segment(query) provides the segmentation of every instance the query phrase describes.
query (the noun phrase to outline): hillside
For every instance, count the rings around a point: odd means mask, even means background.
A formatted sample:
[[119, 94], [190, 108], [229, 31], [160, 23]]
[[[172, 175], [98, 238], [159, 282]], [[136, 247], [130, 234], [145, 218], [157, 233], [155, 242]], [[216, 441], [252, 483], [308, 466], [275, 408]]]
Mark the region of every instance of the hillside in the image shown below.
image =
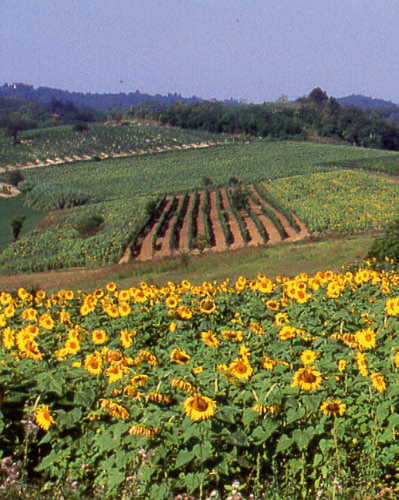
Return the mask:
[[0, 87], [0, 97], [9, 97], [22, 99], [44, 103], [47, 103], [53, 100], [58, 100], [64, 103], [71, 102], [78, 106], [93, 108], [100, 111], [106, 111], [112, 108], [127, 108], [142, 103], [151, 103], [156, 104], [161, 107], [166, 107], [181, 102], [193, 103], [201, 101], [200, 98], [194, 96], [190, 97], [184, 97], [177, 93], [162, 95], [158, 94], [154, 95], [143, 93], [138, 90], [134, 92], [124, 93], [91, 93], [75, 92], [47, 87], [41, 87], [35, 88], [28, 84], [5, 84]]
[[337, 99], [340, 104], [344, 106], [355, 106], [364, 110], [369, 111], [374, 111], [381, 115], [385, 119], [390, 120], [396, 123], [399, 123], [399, 105], [387, 100], [380, 99], [367, 97], [363, 95], [352, 95]]

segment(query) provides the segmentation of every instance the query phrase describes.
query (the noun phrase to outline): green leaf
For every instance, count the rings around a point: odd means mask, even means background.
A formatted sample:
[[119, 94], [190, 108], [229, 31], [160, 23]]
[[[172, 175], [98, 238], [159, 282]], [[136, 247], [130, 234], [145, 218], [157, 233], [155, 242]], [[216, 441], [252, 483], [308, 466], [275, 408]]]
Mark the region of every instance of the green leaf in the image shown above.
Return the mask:
[[319, 447], [323, 454], [326, 454], [334, 445], [333, 441], [331, 440], [321, 439], [319, 443]]
[[36, 378], [37, 389], [43, 393], [55, 393], [56, 395], [61, 397], [63, 394], [63, 385], [60, 379], [58, 378], [56, 373], [48, 372], [44, 372], [37, 375]]
[[322, 454], [318, 453], [316, 453], [314, 457], [313, 464], [314, 467], [317, 467], [323, 460], [323, 458]]
[[204, 463], [207, 460], [212, 456], [214, 455], [214, 452], [212, 447], [210, 443], [206, 442], [204, 443], [195, 445], [193, 449], [193, 453], [196, 458], [200, 463]]
[[310, 428], [306, 428], [308, 429], [295, 429], [293, 432], [293, 438], [300, 450], [306, 449], [314, 435], [314, 431]]
[[304, 408], [303, 407], [300, 407], [296, 408], [290, 408], [287, 413], [287, 425], [288, 425], [300, 419], [304, 416], [306, 412]]
[[259, 415], [251, 409], [247, 408], [243, 411], [243, 414], [242, 421], [245, 426], [248, 426], [253, 422], [259, 418]]
[[281, 435], [278, 441], [276, 449], [276, 453], [282, 452], [289, 448], [292, 444], [293, 442], [292, 438], [291, 438], [285, 434]]
[[224, 406], [218, 413], [218, 419], [224, 421], [228, 423], [235, 423], [235, 417], [237, 414], [237, 412], [235, 408]]
[[62, 428], [67, 429], [74, 427], [76, 423], [81, 421], [82, 417], [82, 412], [79, 408], [75, 408], [68, 412], [61, 410], [60, 409], [57, 419], [57, 424], [61, 426]]
[[246, 436], [246, 434], [239, 430], [235, 432], [230, 434], [225, 435], [225, 441], [236, 446], [244, 447], [248, 445], [248, 440]]
[[197, 488], [199, 488], [201, 484], [205, 481], [206, 477], [206, 473], [202, 472], [198, 472], [196, 473], [190, 473], [185, 476], [186, 480], [186, 483], [189, 494], [190, 493], [194, 492]]
[[191, 462], [195, 457], [195, 452], [194, 454], [193, 450], [189, 451], [184, 449], [180, 450], [176, 458], [175, 467], [178, 468], [182, 467], [187, 464]]

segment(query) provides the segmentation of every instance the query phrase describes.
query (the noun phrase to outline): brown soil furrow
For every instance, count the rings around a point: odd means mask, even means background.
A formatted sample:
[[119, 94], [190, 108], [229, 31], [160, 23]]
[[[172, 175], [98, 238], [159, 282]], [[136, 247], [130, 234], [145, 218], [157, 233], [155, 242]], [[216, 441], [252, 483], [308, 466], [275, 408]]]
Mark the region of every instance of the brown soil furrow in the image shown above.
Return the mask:
[[228, 215], [230, 227], [232, 232], [234, 236], [234, 241], [230, 247], [232, 249], [242, 248], [242, 247], [246, 246], [241, 234], [238, 222], [236, 218], [232, 212], [230, 208], [230, 204], [225, 189], [221, 189], [222, 200], [225, 210]]
[[275, 213], [275, 214], [279, 219], [289, 237], [283, 241], [298, 241], [310, 235], [305, 225], [294, 215], [293, 216], [300, 228], [300, 231], [298, 232], [292, 227], [284, 215], [282, 214], [266, 201], [260, 198], [253, 185], [248, 188], [253, 192], [260, 204], [265, 206]]
[[228, 249], [225, 239], [224, 234], [219, 217], [217, 209], [216, 196], [216, 192], [212, 191], [210, 194], [210, 198], [211, 214], [213, 230], [215, 238], [215, 247], [212, 248], [216, 251], [222, 251]]
[[[169, 242], [173, 226], [174, 221], [176, 217], [176, 213], [173, 213], [167, 222], [166, 226], [166, 230], [163, 236], [157, 243], [160, 244], [160, 249], [155, 251], [153, 256], [156, 258], [171, 256], [172, 254], [169, 247]], [[174, 197], [178, 199], [180, 204], [180, 202], [183, 196], [179, 195]], [[173, 197], [171, 201], [173, 202]]]
[[[260, 210], [258, 205], [257, 205], [249, 198], [248, 202], [253, 211], [255, 212], [258, 218], [266, 230], [269, 238], [267, 244], [273, 244], [277, 243], [281, 241], [281, 237], [278, 231], [270, 219], [264, 215], [262, 211]], [[263, 242], [263, 238], [261, 238], [262, 244]]]
[[205, 198], [205, 191], [204, 193], [203, 191], [199, 193], [199, 207], [197, 221], [197, 236], [204, 236], [205, 234], [205, 227], [203, 213], [203, 206]]
[[190, 251], [189, 246], [189, 225], [190, 221], [189, 219], [189, 215], [191, 211], [194, 200], [194, 197], [191, 193], [182, 226], [180, 231], [179, 248], [179, 252], [186, 253]]
[[[140, 250], [138, 256], [137, 254], [136, 260], [142, 261], [146, 260], [150, 260], [153, 258], [152, 243], [153, 237], [157, 227], [155, 223], [149, 232], [144, 238], [141, 244]], [[165, 206], [163, 210], [167, 210], [170, 206], [174, 198], [168, 198]]]

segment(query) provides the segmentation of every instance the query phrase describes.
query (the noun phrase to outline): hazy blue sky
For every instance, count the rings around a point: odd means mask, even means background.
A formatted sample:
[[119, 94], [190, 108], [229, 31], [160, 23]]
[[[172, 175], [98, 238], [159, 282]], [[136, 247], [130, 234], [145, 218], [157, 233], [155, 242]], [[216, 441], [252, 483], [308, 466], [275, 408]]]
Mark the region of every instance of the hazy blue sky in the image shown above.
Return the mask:
[[178, 92], [185, 96], [195, 95], [206, 98], [241, 98], [253, 102], [273, 100], [284, 94], [294, 98], [307, 94], [318, 85], [330, 95], [341, 97], [355, 92], [399, 102], [399, 0], [0, 0], [0, 83], [19, 81], [64, 89], [89, 92], [125, 92], [138, 90], [149, 93]]

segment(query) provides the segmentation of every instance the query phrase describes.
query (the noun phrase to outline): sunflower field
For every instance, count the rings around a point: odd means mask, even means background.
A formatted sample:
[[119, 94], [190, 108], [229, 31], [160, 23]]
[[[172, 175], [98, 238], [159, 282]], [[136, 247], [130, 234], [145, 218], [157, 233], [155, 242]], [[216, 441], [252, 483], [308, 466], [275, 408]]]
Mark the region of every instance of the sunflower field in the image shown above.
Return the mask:
[[112, 282], [89, 293], [64, 289], [51, 294], [41, 290], [30, 291], [20, 288], [16, 294], [0, 292], [0, 491], [17, 491], [24, 482], [40, 481], [43, 496], [51, 487], [57, 498], [105, 498], [168, 499], [187, 494], [200, 498], [259, 498], [361, 498], [384, 491], [385, 498], [397, 498], [399, 487], [399, 372], [399, 274], [394, 270], [375, 270], [373, 262], [366, 262], [358, 268], [339, 273], [329, 271], [270, 279], [261, 272], [254, 281], [240, 275], [235, 282], [172, 283], [159, 287], [144, 282], [123, 290]]

